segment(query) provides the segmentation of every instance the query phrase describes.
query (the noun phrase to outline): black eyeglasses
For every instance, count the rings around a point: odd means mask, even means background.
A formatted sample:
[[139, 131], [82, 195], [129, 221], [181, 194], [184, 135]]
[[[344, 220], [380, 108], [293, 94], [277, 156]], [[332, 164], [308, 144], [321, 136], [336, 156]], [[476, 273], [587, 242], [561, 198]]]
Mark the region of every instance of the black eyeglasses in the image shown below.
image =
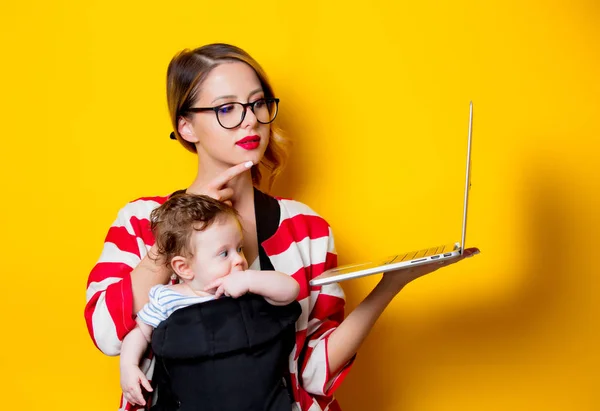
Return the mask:
[[[222, 104], [214, 107], [192, 107], [183, 112], [191, 112], [198, 113], [210, 111], [214, 111], [218, 121], [221, 126], [226, 129], [232, 129], [237, 127], [242, 123], [246, 116], [247, 108], [250, 108], [256, 117], [258, 122], [262, 124], [268, 124], [274, 121], [278, 113], [278, 104], [280, 100], [277, 98], [263, 98], [253, 102], [245, 103], [234, 102]], [[171, 132], [170, 139], [176, 139], [175, 133]]]
[[253, 102], [245, 103], [233, 102], [227, 103], [214, 107], [205, 107], [207, 108], [195, 107], [190, 108], [186, 111], [198, 113], [209, 111], [214, 111], [219, 123], [223, 128], [230, 129], [236, 128], [242, 123], [246, 116], [247, 108], [250, 108], [256, 117], [257, 121], [262, 124], [269, 124], [277, 117], [279, 99], [275, 98], [263, 98]]

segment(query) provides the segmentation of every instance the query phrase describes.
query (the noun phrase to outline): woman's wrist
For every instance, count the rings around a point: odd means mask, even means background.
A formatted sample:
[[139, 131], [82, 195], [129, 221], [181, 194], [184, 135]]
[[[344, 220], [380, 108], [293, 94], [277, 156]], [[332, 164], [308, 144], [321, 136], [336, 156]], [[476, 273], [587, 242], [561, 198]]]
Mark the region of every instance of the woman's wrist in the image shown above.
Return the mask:
[[381, 298], [386, 298], [391, 301], [409, 282], [398, 278], [394, 278], [395, 274], [391, 274], [384, 274], [372, 292], [372, 294], [376, 294], [381, 296]]

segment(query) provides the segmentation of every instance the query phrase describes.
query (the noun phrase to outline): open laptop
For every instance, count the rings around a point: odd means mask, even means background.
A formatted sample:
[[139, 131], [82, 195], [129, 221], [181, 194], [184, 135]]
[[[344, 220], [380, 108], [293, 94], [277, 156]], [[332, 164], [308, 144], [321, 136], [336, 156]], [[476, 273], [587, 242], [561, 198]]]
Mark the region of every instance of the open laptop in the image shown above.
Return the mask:
[[344, 265], [327, 271], [309, 281], [311, 286], [318, 286], [386, 272], [391, 271], [396, 271], [416, 266], [430, 264], [434, 264], [461, 256], [465, 247], [467, 219], [468, 199], [470, 184], [471, 154], [473, 114], [473, 103], [470, 102], [469, 124], [466, 163], [466, 176], [465, 180], [463, 214], [462, 232], [461, 241], [453, 244], [441, 245], [406, 253], [402, 253], [370, 262]]

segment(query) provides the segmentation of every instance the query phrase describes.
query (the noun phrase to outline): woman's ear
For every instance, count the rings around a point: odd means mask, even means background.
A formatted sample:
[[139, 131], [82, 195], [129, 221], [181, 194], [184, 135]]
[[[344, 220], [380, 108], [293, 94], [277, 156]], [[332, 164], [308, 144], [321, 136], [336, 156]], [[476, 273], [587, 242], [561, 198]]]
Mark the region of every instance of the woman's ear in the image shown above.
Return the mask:
[[171, 266], [175, 273], [181, 278], [185, 280], [193, 280], [195, 275], [193, 271], [189, 265], [187, 259], [181, 256], [174, 256], [171, 261]]
[[192, 124], [189, 120], [182, 116], [178, 120], [178, 131], [180, 136], [185, 140], [189, 142], [194, 144], [198, 142], [198, 139], [193, 128]]

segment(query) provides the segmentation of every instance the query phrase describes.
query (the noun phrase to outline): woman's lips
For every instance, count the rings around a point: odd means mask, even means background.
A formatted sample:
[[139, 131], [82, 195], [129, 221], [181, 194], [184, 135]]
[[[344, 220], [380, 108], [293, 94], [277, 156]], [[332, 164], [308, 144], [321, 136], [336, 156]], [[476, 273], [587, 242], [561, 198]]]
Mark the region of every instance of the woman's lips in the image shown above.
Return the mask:
[[258, 148], [260, 144], [260, 136], [256, 135], [252, 136], [247, 136], [237, 141], [236, 144], [237, 145], [242, 148], [246, 150], [252, 150]]

